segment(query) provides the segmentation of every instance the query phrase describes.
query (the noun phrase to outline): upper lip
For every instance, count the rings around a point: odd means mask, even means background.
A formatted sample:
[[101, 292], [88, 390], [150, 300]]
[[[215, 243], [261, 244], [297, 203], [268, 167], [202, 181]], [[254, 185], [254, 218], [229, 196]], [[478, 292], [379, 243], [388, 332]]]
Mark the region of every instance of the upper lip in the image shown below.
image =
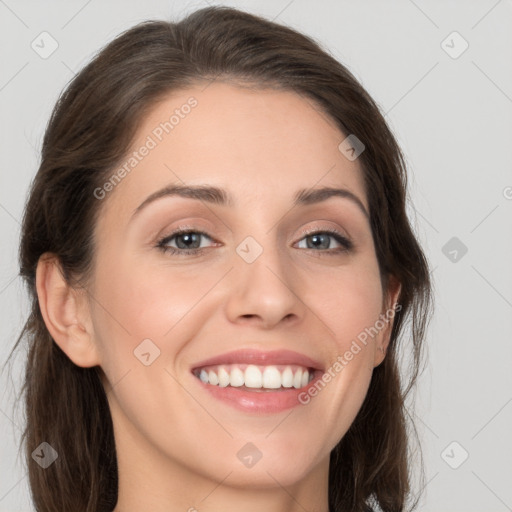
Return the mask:
[[240, 349], [209, 358], [194, 364], [193, 369], [213, 365], [238, 363], [243, 364], [268, 365], [282, 365], [291, 364], [303, 366], [307, 368], [312, 368], [316, 370], [323, 370], [321, 364], [317, 361], [303, 354], [289, 350], [285, 350], [263, 351], [251, 349]]

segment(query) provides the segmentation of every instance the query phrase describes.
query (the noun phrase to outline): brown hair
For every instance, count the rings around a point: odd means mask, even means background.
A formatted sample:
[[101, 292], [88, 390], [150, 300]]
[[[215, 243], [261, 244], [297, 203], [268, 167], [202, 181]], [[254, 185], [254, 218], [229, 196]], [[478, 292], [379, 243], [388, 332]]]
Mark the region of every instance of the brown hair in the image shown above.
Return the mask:
[[[291, 29], [250, 14], [226, 7], [209, 7], [193, 13], [180, 22], [146, 21], [126, 31], [106, 46], [76, 75], [61, 95], [53, 111], [44, 136], [40, 166], [32, 184], [23, 219], [20, 249], [20, 273], [29, 288], [31, 312], [13, 350], [26, 338], [28, 353], [23, 387], [26, 421], [23, 439], [33, 501], [38, 512], [73, 511], [95, 512], [112, 511], [117, 501], [117, 464], [112, 422], [99, 367], [81, 368], [72, 363], [52, 339], [41, 316], [35, 285], [35, 273], [39, 258], [47, 252], [57, 256], [69, 284], [84, 283], [91, 274], [94, 254], [93, 231], [102, 201], [98, 201], [92, 192], [106, 180], [129, 149], [137, 129], [147, 112], [170, 92], [214, 78], [296, 92], [327, 114], [345, 135], [355, 134], [366, 147], [360, 158], [369, 203], [371, 227], [383, 283], [393, 274], [401, 283], [400, 308], [395, 315], [389, 346], [383, 363], [374, 369], [367, 397], [352, 425], [330, 455], [329, 511], [364, 511], [377, 504], [385, 512], [404, 511], [411, 493], [411, 466], [409, 458], [406, 399], [421, 369], [423, 341], [431, 307], [431, 287], [428, 264], [406, 217], [407, 182], [405, 160], [377, 105], [349, 71], [311, 39]], [[56, 462], [44, 470], [31, 459], [32, 451], [45, 440], [60, 454]], [[399, 374], [399, 345], [407, 319], [411, 329], [404, 342], [411, 352], [408, 386]]]

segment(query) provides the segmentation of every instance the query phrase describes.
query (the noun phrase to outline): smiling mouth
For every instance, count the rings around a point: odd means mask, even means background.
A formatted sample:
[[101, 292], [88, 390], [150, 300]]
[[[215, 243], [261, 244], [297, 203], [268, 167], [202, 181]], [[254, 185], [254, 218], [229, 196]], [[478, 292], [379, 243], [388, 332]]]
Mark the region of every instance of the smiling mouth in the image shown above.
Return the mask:
[[308, 385], [315, 377], [319, 370], [298, 365], [266, 365], [238, 364], [221, 364], [195, 368], [192, 373], [205, 384], [220, 387], [228, 387], [237, 388], [241, 391], [266, 392], [286, 391], [288, 389], [299, 389]]

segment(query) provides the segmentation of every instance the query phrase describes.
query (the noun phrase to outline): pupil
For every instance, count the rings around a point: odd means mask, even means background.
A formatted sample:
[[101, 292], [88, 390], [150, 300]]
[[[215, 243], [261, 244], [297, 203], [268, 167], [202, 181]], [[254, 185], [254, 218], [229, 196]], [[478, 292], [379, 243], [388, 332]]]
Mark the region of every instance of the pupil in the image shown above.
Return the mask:
[[[190, 244], [187, 244], [187, 240], [189, 242], [197, 242], [198, 238], [198, 235], [194, 233], [189, 233], [187, 234], [182, 234], [178, 237], [177, 238], [177, 246], [180, 248], [190, 248]], [[180, 247], [181, 243], [180, 245], [179, 241], [181, 237], [184, 241], [185, 239], [185, 245], [184, 247]]]
[[[322, 244], [321, 237], [325, 235], [320, 235], [316, 234], [318, 235], [313, 235], [309, 238], [311, 238], [313, 242], [313, 246], [316, 247], [322, 246]], [[330, 239], [326, 238], [323, 240], [327, 242], [323, 244], [324, 249], [325, 248], [328, 248], [329, 244], [329, 240]], [[315, 243], [318, 242], [319, 242], [319, 244]]]

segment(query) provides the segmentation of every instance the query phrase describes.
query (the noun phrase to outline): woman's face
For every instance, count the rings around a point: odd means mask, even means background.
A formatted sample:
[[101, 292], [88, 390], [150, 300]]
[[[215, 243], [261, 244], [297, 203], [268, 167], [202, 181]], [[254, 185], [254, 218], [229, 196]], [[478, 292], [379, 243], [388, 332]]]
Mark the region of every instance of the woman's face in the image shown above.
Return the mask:
[[[218, 481], [228, 475], [231, 485], [289, 485], [316, 471], [325, 476], [330, 452], [351, 425], [366, 395], [374, 367], [382, 362], [386, 336], [378, 315], [386, 311], [370, 224], [361, 166], [340, 144], [346, 137], [310, 101], [290, 92], [242, 88], [222, 82], [174, 93], [152, 110], [140, 127], [130, 155], [111, 173], [117, 176], [96, 192], [103, 209], [96, 227], [95, 268], [90, 290], [92, 325], [113, 418], [120, 468], [134, 464], [151, 472], [161, 467]], [[210, 193], [202, 194], [200, 199], [169, 193], [172, 186], [220, 188], [229, 201]], [[311, 385], [295, 374], [303, 367], [314, 369]], [[348, 191], [337, 195], [314, 195], [324, 186]], [[201, 369], [213, 382], [207, 384], [200, 380]], [[270, 390], [254, 388], [262, 378]], [[300, 190], [303, 198], [313, 194], [311, 200], [295, 200]], [[171, 236], [180, 227], [189, 234]], [[204, 364], [215, 357], [219, 365]], [[317, 392], [306, 393], [315, 383]], [[247, 378], [243, 387], [236, 379]]]

